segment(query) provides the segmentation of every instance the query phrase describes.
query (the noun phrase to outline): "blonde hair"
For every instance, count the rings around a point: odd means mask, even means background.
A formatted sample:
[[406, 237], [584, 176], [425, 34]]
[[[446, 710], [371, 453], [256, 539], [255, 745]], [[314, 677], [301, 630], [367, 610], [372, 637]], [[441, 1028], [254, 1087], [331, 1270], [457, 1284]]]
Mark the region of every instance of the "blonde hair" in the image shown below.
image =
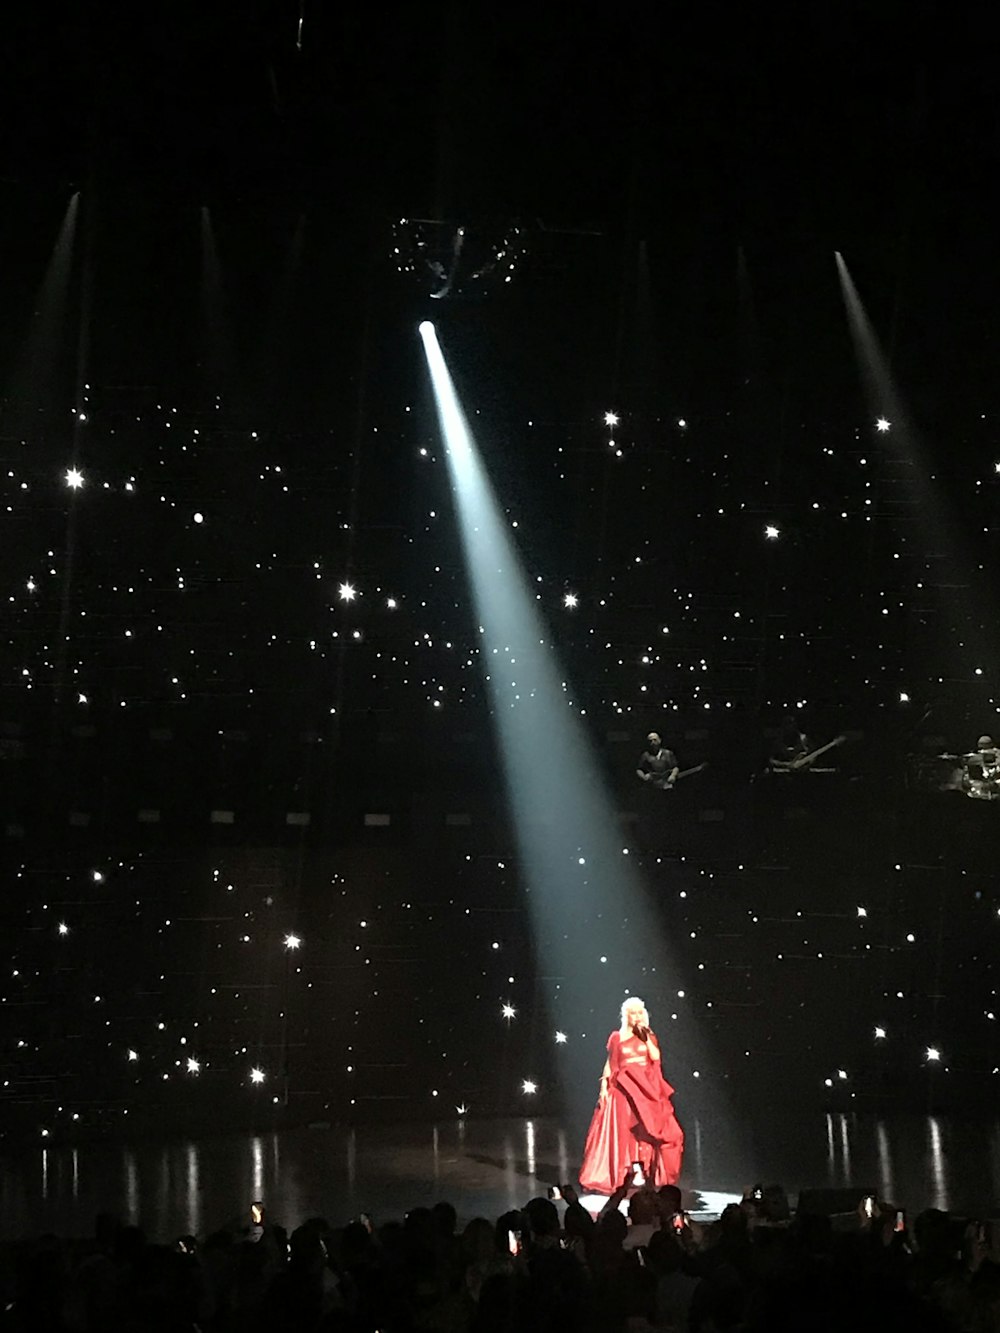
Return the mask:
[[644, 1001], [640, 998], [636, 996], [630, 996], [622, 1004], [621, 1008], [620, 1027], [620, 1032], [623, 1036], [627, 1036], [630, 1030], [627, 1021], [627, 1013], [629, 1009], [640, 1005], [648, 1017], [648, 1011]]

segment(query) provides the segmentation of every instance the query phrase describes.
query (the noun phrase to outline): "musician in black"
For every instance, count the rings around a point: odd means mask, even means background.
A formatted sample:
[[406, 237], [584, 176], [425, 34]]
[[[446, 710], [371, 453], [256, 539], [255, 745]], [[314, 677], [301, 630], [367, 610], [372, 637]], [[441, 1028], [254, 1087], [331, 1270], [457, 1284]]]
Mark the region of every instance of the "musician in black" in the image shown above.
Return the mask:
[[636, 772], [640, 779], [661, 789], [672, 788], [676, 781], [679, 771], [678, 761], [673, 751], [663, 746], [662, 740], [658, 733], [652, 732], [647, 736], [648, 748], [641, 756]]
[[979, 736], [976, 752], [963, 756], [963, 771], [962, 788], [972, 798], [993, 800], [1000, 799], [1000, 751], [988, 734]]
[[809, 738], [801, 731], [798, 721], [794, 715], [788, 715], [784, 720], [778, 733], [771, 759], [778, 766], [784, 768], [795, 764], [795, 761], [803, 759], [810, 751]]

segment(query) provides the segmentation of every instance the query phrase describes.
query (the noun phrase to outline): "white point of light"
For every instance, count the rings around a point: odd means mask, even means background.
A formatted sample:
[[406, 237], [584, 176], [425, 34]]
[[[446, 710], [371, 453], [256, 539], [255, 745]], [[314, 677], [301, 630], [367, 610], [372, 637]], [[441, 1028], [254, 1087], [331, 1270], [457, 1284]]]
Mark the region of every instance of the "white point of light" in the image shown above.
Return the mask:
[[76, 468], [69, 468], [65, 474], [64, 480], [66, 485], [73, 489], [78, 489], [82, 487], [84, 483], [84, 477], [81, 471]]
[[138, 1060], [139, 1058], [137, 1051], [131, 1048], [129, 1048], [127, 1052], [127, 1057], [130, 1063]]
[[295, 950], [299, 948], [302, 942], [300, 937], [293, 933], [288, 933], [284, 939], [284, 946], [290, 950]]
[[874, 1035], [875, 1039], [884, 1039], [886, 1036], [886, 1029], [880, 1026], [876, 1026], [874, 1029]]
[[68, 935], [69, 931], [68, 925], [64, 922], [60, 922], [58, 925], [58, 933], [60, 936], [64, 936]]
[[857, 909], [857, 915], [859, 918], [863, 918], [867, 917], [868, 913], [866, 908], [859, 906]]
[[780, 534], [779, 529], [773, 525], [766, 525], [764, 532], [765, 537], [770, 540], [774, 540], [778, 538]]
[[556, 1044], [563, 1044], [568, 1041], [567, 1034], [561, 1031], [557, 1031], [555, 1034], [555, 1040]]
[[937, 1048], [929, 1047], [926, 1052], [926, 1060], [929, 1062], [939, 1062], [941, 1058], [940, 1052]]
[[578, 604], [578, 598], [576, 594], [572, 593], [565, 593], [563, 600], [563, 604], [566, 609], [575, 609]]
[[197, 524], [203, 523], [204, 519], [203, 514], [199, 512], [195, 512], [193, 516], [193, 521]]
[[901, 691], [899, 695], [899, 702], [906, 703], [910, 701], [910, 697], [907, 692]]
[[613, 427], [619, 424], [619, 418], [617, 414], [611, 411], [609, 411], [604, 414], [604, 424], [610, 427]]
[[92, 879], [94, 883], [102, 883], [104, 880], [104, 876], [102, 872], [98, 870], [94, 870], [92, 873]]
[[880, 416], [876, 422], [876, 428], [881, 434], [889, 431], [891, 424], [889, 420], [883, 416]]
[[357, 594], [355, 588], [348, 582], [344, 582], [339, 585], [338, 593], [342, 601], [349, 602], [354, 600]]
[[262, 1084], [265, 1080], [265, 1074], [263, 1070], [258, 1067], [251, 1068], [250, 1076], [251, 1082], [256, 1085]]
[[502, 1005], [502, 1017], [507, 1020], [512, 1020], [516, 1015], [516, 1008], [508, 1002]]
[[529, 1095], [537, 1093], [537, 1084], [531, 1080], [524, 1080], [522, 1083], [522, 1092]]
[[187, 1060], [187, 1073], [196, 1074], [200, 1072], [201, 1066], [200, 1062], [195, 1057], [189, 1057]]

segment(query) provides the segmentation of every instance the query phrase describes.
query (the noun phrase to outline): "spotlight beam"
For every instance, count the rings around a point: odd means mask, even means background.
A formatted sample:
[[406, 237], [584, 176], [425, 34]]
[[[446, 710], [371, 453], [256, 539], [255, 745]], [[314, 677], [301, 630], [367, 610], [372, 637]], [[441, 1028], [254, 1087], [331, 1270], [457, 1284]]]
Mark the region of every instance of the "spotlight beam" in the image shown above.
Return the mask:
[[[912, 544], [906, 554], [911, 557], [947, 552], [956, 563], [955, 579], [957, 597], [962, 603], [963, 620], [970, 626], [978, 625], [981, 632], [985, 630], [982, 614], [961, 590], [973, 584], [974, 561], [965, 541], [962, 522], [953, 515], [940, 487], [933, 485], [931, 460], [896, 388], [890, 365], [841, 252], [834, 255], [859, 371], [866, 389], [867, 405], [883, 459], [891, 459], [899, 472], [906, 480], [905, 487], [897, 483], [896, 490], [906, 494], [913, 517], [921, 524], [925, 551], [918, 551]], [[905, 527], [896, 533], [896, 541], [905, 546], [908, 540]], [[976, 649], [978, 654], [989, 651], [985, 638]], [[882, 479], [882, 490], [887, 490], [887, 479]]]
[[504, 515], [495, 498], [458, 399], [433, 324], [424, 321], [420, 328], [455, 498], [457, 516], [480, 632], [479, 656], [488, 689], [534, 930], [540, 988], [549, 1007], [549, 1025], [570, 1036], [553, 1059], [567, 1090], [582, 1099], [576, 1109], [592, 1105], [606, 1037], [623, 997], [633, 991], [644, 995], [660, 1010], [655, 1016], [668, 1044], [664, 1055], [670, 1069], [688, 1066], [686, 1022], [672, 1023], [664, 1009], [667, 987], [683, 987], [622, 849], [622, 841], [565, 676], [528, 585]]

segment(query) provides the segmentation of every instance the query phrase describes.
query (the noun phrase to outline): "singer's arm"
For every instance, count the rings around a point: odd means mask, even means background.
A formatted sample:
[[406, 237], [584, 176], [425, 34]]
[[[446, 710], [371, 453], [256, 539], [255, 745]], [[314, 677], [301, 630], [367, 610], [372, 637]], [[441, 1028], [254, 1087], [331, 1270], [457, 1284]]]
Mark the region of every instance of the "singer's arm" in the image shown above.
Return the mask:
[[647, 1034], [645, 1039], [648, 1053], [651, 1060], [656, 1061], [661, 1061], [661, 1052], [656, 1038], [651, 1030], [647, 1030]]
[[609, 1037], [607, 1045], [607, 1056], [601, 1078], [600, 1087], [601, 1101], [605, 1101], [610, 1089], [610, 1084], [617, 1073], [620, 1063], [620, 1035], [616, 1032]]
[[609, 1093], [611, 1070], [610, 1058], [605, 1061], [600, 1083], [600, 1101], [603, 1102], [607, 1097]]

